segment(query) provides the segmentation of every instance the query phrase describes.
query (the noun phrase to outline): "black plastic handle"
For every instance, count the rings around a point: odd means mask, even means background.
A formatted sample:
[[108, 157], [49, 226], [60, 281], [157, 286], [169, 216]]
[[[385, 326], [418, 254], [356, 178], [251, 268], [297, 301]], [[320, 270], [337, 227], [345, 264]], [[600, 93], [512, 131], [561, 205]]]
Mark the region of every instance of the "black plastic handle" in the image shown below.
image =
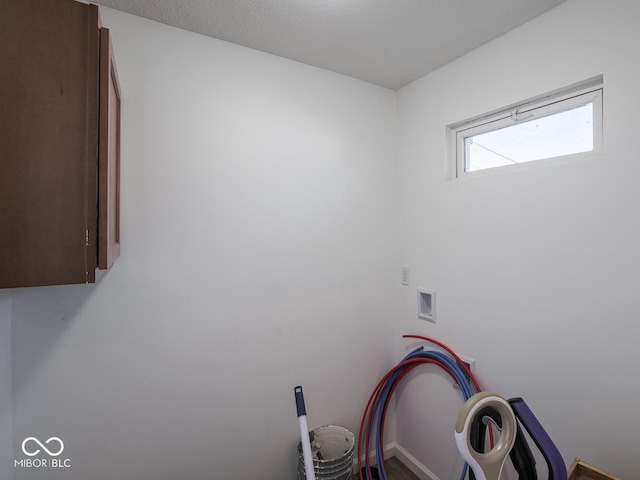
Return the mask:
[[298, 417], [302, 416], [306, 416], [306, 411], [304, 399], [303, 391], [301, 386], [296, 386], [294, 389], [295, 398], [296, 402], [297, 414]]

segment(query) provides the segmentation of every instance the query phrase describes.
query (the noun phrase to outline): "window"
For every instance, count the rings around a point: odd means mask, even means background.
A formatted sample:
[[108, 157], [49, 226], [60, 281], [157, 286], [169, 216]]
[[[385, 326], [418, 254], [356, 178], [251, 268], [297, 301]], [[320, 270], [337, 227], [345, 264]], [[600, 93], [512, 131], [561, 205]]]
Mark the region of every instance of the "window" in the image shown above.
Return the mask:
[[488, 169], [507, 167], [540, 160], [558, 159], [602, 152], [602, 76], [594, 80], [520, 104], [449, 127], [453, 144], [452, 169], [457, 177]]

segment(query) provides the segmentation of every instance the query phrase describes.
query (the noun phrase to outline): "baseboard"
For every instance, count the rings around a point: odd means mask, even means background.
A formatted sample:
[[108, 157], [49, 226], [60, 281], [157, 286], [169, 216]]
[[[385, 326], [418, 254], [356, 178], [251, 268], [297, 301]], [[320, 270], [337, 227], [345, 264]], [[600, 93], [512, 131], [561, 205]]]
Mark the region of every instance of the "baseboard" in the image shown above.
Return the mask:
[[395, 457], [417, 476], [421, 480], [439, 480], [437, 476], [402, 447], [396, 443], [394, 445]]
[[[384, 445], [384, 455], [385, 459], [395, 457], [403, 464], [414, 474], [421, 480], [439, 480], [439, 478], [413, 456], [402, 447], [395, 442], [392, 442]], [[369, 461], [375, 463], [375, 450], [369, 452]], [[358, 474], [357, 457], [354, 461], [354, 465], [353, 470], [354, 474]], [[365, 459], [363, 454], [361, 460], [363, 463]]]

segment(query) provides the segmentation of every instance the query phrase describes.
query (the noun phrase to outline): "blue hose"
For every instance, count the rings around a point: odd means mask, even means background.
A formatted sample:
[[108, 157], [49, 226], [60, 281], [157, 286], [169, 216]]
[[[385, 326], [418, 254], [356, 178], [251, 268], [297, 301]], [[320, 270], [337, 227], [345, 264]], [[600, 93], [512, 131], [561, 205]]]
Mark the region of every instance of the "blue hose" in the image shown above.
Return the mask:
[[[435, 360], [439, 366], [451, 374], [460, 388], [465, 401], [469, 399], [474, 393], [470, 385], [466, 374], [453, 358], [446, 354], [438, 351], [424, 350], [424, 347], [418, 347], [403, 358], [401, 363], [410, 360], [420, 358]], [[368, 424], [367, 437], [377, 428], [378, 432], [382, 432], [383, 413], [388, 402], [395, 382], [403, 371], [407, 368], [412, 368], [414, 365], [395, 366], [395, 371], [389, 377], [380, 390], [372, 408], [372, 412]], [[378, 472], [380, 480], [388, 480], [384, 466], [384, 454], [380, 436], [378, 433], [375, 438], [376, 460]], [[465, 461], [460, 479], [463, 480], [467, 474], [468, 466]], [[365, 469], [365, 479], [371, 480], [368, 470]]]

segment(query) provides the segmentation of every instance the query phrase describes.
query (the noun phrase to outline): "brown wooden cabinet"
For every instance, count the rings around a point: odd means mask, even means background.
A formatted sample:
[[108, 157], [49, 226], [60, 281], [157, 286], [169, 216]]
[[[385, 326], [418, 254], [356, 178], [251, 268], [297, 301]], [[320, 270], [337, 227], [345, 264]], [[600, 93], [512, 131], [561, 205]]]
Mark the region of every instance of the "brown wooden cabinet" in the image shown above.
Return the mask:
[[0, 288], [95, 282], [98, 270], [109, 268], [119, 253], [120, 191], [120, 89], [108, 30], [101, 27], [97, 6], [69, 0], [1, 0], [0, 8]]

